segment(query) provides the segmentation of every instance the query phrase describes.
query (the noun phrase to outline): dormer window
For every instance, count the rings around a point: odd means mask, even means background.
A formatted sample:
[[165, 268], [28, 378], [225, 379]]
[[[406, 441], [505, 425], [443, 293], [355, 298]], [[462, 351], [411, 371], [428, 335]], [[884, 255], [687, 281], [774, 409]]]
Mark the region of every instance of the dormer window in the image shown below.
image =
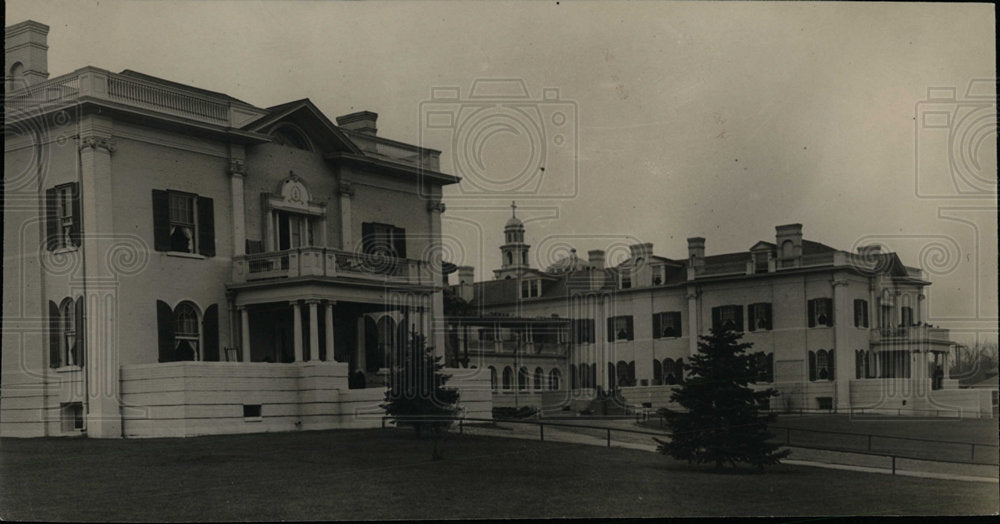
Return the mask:
[[768, 272], [768, 252], [762, 251], [763, 252], [758, 252], [753, 255], [754, 267], [754, 273], [764, 273]]
[[530, 298], [539, 297], [541, 294], [541, 281], [537, 279], [532, 280], [525, 280], [521, 282], [521, 298]]
[[620, 289], [631, 289], [632, 285], [631, 273], [629, 269], [622, 269], [620, 272]]

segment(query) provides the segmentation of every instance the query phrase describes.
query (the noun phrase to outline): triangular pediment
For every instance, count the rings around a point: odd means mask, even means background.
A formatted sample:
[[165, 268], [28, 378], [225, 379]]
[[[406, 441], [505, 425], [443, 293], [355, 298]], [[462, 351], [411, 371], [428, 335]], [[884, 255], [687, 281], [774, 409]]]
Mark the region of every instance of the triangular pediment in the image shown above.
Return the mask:
[[304, 99], [268, 108], [271, 114], [249, 125], [246, 130], [252, 131], [263, 134], [269, 134], [276, 129], [283, 126], [289, 126], [300, 131], [307, 136], [309, 141], [320, 153], [325, 154], [340, 152], [362, 154], [361, 150], [352, 142], [345, 133], [341, 130], [308, 99]]

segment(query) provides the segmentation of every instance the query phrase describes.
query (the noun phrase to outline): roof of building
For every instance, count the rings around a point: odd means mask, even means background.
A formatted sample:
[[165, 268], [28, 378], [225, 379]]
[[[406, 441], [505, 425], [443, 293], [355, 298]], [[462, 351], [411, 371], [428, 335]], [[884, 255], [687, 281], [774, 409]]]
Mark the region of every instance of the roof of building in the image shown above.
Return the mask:
[[117, 74], [121, 75], [166, 85], [211, 96], [220, 98], [254, 107], [253, 105], [224, 93], [209, 90], [169, 80], [128, 69], [126, 69]]

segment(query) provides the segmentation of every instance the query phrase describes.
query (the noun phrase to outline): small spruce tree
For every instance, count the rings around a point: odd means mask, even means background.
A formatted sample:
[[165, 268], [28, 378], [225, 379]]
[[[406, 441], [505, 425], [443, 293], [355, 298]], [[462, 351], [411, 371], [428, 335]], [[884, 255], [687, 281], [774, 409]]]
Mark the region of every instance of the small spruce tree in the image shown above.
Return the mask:
[[773, 464], [789, 454], [788, 450], [778, 451], [779, 444], [767, 442], [775, 436], [767, 431], [767, 423], [773, 419], [773, 415], [761, 412], [760, 405], [778, 392], [772, 388], [756, 391], [748, 385], [756, 382], [757, 370], [752, 355], [745, 353], [753, 344], [740, 341], [742, 334], [731, 330], [713, 330], [710, 335], [700, 337], [699, 350], [684, 367], [689, 373], [683, 384], [673, 391], [671, 400], [686, 409], [677, 411], [666, 408], [659, 410], [672, 432], [669, 442], [657, 439], [659, 452], [690, 463], [714, 463], [719, 470], [727, 463], [735, 468], [737, 463], [748, 463], [760, 469], [765, 465]]
[[390, 365], [388, 386], [382, 407], [397, 426], [408, 426], [413, 427], [418, 437], [424, 434], [430, 434], [435, 438], [432, 459], [441, 460], [440, 441], [445, 431], [452, 425], [454, 417], [458, 411], [459, 391], [454, 388], [446, 388], [445, 384], [452, 377], [440, 371], [444, 368], [440, 357], [434, 355], [433, 348], [425, 348], [424, 337], [413, 330], [408, 339], [397, 351]]

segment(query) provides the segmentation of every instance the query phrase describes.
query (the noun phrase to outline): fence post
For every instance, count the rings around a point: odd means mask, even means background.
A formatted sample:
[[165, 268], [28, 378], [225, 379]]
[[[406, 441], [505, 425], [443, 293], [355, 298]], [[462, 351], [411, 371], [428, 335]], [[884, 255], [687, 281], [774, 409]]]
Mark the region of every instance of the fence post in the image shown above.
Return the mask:
[[459, 422], [459, 433], [462, 434], [463, 434], [463, 427], [464, 419], [460, 419]]
[[610, 448], [611, 446], [611, 429], [607, 429], [607, 447]]
[[786, 446], [790, 445], [790, 434], [791, 428], [787, 427], [786, 428]]
[[539, 424], [540, 432], [540, 441], [544, 441], [544, 424]]
[[868, 437], [868, 443], [867, 450], [870, 452], [872, 449], [872, 434], [869, 434]]
[[384, 429], [385, 429], [385, 417], [382, 417], [381, 422], [381, 428]]
[[894, 455], [891, 456], [892, 462], [892, 474], [895, 475], [896, 473], [896, 456]]
[[971, 443], [970, 446], [970, 461], [975, 461], [975, 443]]

